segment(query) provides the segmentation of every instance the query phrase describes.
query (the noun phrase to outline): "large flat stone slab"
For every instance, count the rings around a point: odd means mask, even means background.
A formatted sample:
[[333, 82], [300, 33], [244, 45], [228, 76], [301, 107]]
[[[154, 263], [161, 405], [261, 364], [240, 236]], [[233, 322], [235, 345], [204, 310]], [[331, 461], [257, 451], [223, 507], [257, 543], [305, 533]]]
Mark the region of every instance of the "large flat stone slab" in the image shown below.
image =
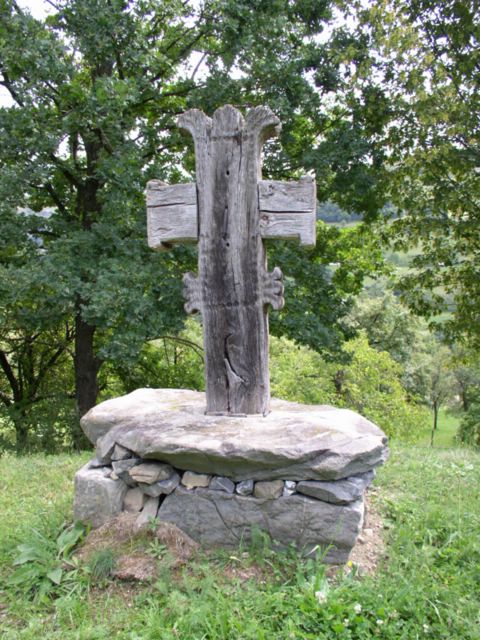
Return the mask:
[[272, 539], [284, 546], [294, 543], [299, 548], [310, 554], [317, 546], [325, 551], [325, 563], [345, 563], [363, 524], [364, 505], [362, 498], [346, 506], [330, 504], [304, 496], [298, 495], [275, 499], [261, 499], [236, 495], [208, 489], [198, 489], [191, 491], [179, 486], [173, 493], [166, 497], [159, 510], [157, 517], [162, 521], [173, 523], [205, 548], [224, 547], [237, 547], [240, 543], [250, 541], [253, 526], [266, 531]]
[[272, 400], [272, 411], [267, 417], [257, 416], [236, 417], [205, 415], [205, 397], [203, 393], [185, 390], [166, 390], [140, 389], [128, 395], [104, 402], [90, 410], [82, 419], [82, 426], [86, 434], [93, 439], [103, 433], [97, 442], [97, 457], [108, 461], [116, 444], [126, 448], [139, 457], [167, 462], [179, 469], [230, 477], [234, 482], [246, 479], [263, 480], [287, 479], [292, 480], [326, 480], [339, 479], [367, 471], [383, 463], [387, 455], [387, 438], [378, 427], [355, 412], [330, 406], [304, 405], [278, 400]]

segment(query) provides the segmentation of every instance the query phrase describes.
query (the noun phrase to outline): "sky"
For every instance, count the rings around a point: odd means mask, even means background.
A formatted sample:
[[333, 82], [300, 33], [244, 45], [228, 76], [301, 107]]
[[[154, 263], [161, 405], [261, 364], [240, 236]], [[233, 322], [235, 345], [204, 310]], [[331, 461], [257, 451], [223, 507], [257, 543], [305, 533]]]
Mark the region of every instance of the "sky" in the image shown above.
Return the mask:
[[17, 3], [21, 8], [28, 9], [33, 16], [39, 19], [45, 17], [48, 13], [53, 12], [53, 8], [49, 6], [45, 0], [17, 0]]

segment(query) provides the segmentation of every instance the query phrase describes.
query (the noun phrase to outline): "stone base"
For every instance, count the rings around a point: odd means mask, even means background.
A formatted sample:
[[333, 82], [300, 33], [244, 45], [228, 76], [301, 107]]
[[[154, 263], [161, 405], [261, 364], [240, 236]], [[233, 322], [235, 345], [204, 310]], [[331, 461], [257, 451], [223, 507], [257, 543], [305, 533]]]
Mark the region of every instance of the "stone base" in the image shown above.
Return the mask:
[[267, 417], [250, 416], [243, 418], [204, 415], [204, 394], [184, 390], [139, 390], [127, 396], [105, 402], [91, 410], [82, 420], [82, 426], [97, 447], [97, 458], [80, 470], [75, 479], [75, 518], [97, 527], [121, 511], [138, 512], [138, 525], [154, 517], [176, 525], [204, 547], [233, 547], [249, 542], [255, 528], [263, 529], [280, 546], [296, 545], [299, 550], [310, 554], [319, 548], [328, 563], [345, 563], [362, 527], [364, 508], [363, 495], [374, 476], [374, 469], [387, 458], [387, 440], [380, 428], [353, 412], [326, 406], [309, 406], [273, 400], [274, 411]]
[[[276, 544], [285, 547], [294, 544], [302, 553], [311, 554], [318, 550], [323, 553], [325, 562], [338, 564], [346, 562], [362, 526], [364, 510], [363, 493], [375, 475], [371, 472], [336, 481], [242, 481], [235, 483], [228, 478], [185, 471], [180, 481], [181, 471], [163, 463], [130, 458], [132, 466], [115, 463], [98, 468], [98, 460], [92, 461], [79, 470], [75, 477], [74, 518], [97, 528], [121, 512], [137, 513], [137, 523], [139, 527], [154, 519], [174, 524], [205, 548], [223, 547], [233, 548], [250, 542], [255, 528], [265, 531]], [[156, 480], [158, 473], [170, 473], [167, 479]], [[140, 477], [151, 482], [136, 482], [133, 477]], [[117, 475], [115, 467], [122, 477]]]
[[364, 502], [360, 499], [346, 506], [334, 505], [297, 494], [276, 499], [263, 499], [233, 495], [206, 489], [198, 489], [193, 492], [180, 487], [174, 493], [166, 497], [157, 513], [159, 519], [176, 525], [205, 548], [226, 547], [237, 547], [242, 543], [250, 543], [253, 528], [258, 528], [268, 533], [271, 539], [284, 547], [294, 544], [298, 549], [307, 554], [315, 553], [317, 549], [324, 553], [325, 562], [338, 564], [346, 562], [363, 524]]

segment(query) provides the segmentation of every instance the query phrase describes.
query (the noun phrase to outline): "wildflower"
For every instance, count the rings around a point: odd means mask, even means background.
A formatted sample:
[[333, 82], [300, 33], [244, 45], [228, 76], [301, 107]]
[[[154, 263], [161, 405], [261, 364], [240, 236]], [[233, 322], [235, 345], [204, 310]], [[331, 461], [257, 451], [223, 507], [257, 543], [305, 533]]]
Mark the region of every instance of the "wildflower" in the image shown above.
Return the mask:
[[377, 619], [376, 622], [377, 626], [380, 626], [384, 624], [384, 621], [381, 619]]
[[354, 610], [356, 614], [360, 614], [362, 610], [362, 607], [360, 603], [356, 603], [354, 606]]
[[423, 630], [426, 634], [427, 633], [431, 630], [430, 629], [429, 625], [424, 623], [423, 626]]
[[315, 592], [315, 596], [320, 604], [325, 603], [327, 599], [327, 596], [325, 591], [321, 591], [321, 590]]

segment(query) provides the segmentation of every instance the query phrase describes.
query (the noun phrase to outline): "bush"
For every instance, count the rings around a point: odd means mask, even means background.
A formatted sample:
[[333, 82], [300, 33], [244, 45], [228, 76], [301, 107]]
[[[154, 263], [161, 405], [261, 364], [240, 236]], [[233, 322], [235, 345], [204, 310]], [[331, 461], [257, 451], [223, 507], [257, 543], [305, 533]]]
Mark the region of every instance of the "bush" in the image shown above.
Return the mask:
[[309, 348], [298, 344], [284, 337], [280, 338], [270, 337], [270, 376], [272, 396], [287, 400], [311, 404], [322, 404], [333, 403], [335, 399], [335, 391], [333, 381], [334, 367], [323, 359], [321, 355]]
[[474, 403], [465, 414], [461, 421], [457, 437], [460, 442], [479, 448], [480, 448], [480, 403]]
[[359, 336], [347, 342], [344, 347], [344, 352], [349, 356], [350, 361], [337, 376], [340, 384], [339, 401], [345, 407], [357, 411], [378, 425], [390, 437], [395, 437], [406, 441], [413, 440], [418, 436], [429, 419], [428, 409], [408, 401], [406, 392], [401, 382], [403, 369], [387, 352], [374, 349], [370, 346], [365, 332], [360, 332]]

